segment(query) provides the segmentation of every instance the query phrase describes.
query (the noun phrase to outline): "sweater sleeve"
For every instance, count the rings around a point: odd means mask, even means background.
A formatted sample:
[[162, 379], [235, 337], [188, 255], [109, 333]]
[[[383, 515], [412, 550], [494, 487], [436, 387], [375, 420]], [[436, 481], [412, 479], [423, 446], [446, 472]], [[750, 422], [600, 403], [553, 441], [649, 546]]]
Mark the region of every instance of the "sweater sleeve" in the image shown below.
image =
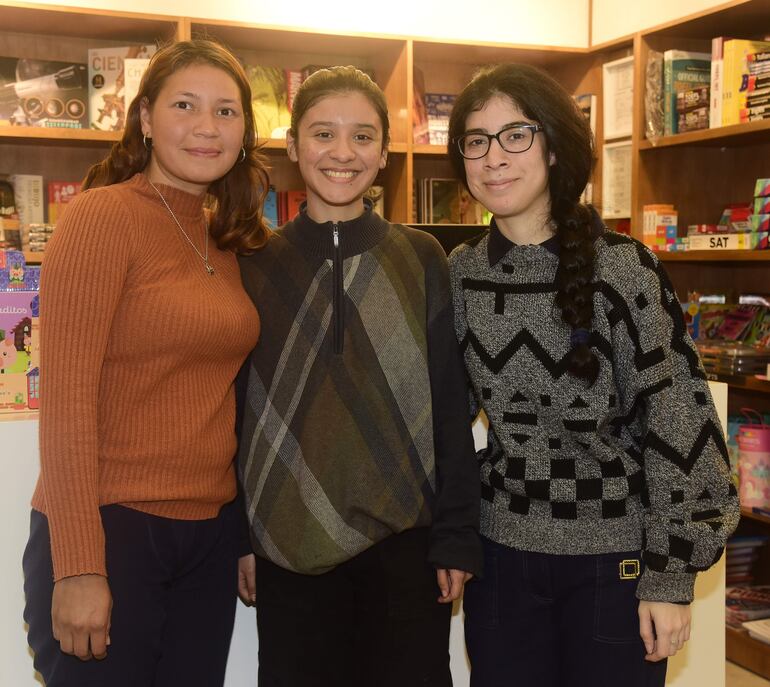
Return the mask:
[[82, 574], [106, 574], [104, 537], [99, 510], [99, 468], [98, 401], [99, 384], [114, 315], [119, 304], [128, 269], [132, 243], [132, 220], [128, 211], [106, 188], [84, 193], [67, 208], [47, 249], [40, 285], [41, 319], [41, 371], [40, 446], [41, 478], [49, 527], [55, 580]]
[[426, 292], [428, 308], [427, 339], [429, 372], [431, 388], [437, 479], [437, 497], [431, 533], [429, 560], [435, 567], [460, 569], [478, 575], [482, 573], [482, 554], [479, 536], [480, 486], [467, 403], [468, 393], [465, 370], [455, 332], [447, 260], [437, 241], [426, 269]]
[[728, 537], [736, 527], [740, 513], [737, 492], [731, 480], [725, 441], [699, 357], [685, 325], [680, 303], [658, 258], [636, 241], [604, 249], [606, 258], [600, 260], [600, 288], [607, 304], [607, 314], [612, 330], [612, 348], [614, 372], [624, 414], [614, 420], [616, 433], [627, 432], [643, 466], [649, 504], [644, 516], [643, 573], [636, 593], [640, 599], [652, 601], [691, 602], [696, 573], [708, 568], [720, 559]]

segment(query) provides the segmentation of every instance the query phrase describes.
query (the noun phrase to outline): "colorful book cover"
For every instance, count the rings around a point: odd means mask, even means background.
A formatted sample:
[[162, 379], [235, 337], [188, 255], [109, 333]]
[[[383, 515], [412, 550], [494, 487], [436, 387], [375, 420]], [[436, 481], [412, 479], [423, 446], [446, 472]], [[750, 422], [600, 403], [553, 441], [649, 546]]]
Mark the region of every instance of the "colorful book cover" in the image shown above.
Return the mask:
[[295, 218], [299, 213], [301, 204], [306, 200], [307, 195], [304, 190], [289, 190], [286, 193], [287, 208], [286, 206], [286, 221], [289, 221]]
[[81, 182], [71, 181], [48, 181], [48, 220], [49, 224], [55, 224], [58, 220], [65, 206], [80, 192], [81, 186]]
[[283, 68], [255, 65], [245, 67], [252, 92], [252, 106], [257, 132], [259, 139], [276, 138], [284, 138], [291, 123], [291, 115], [289, 107], [289, 93], [287, 83], [287, 73]]
[[85, 64], [12, 57], [0, 57], [0, 125], [35, 126], [53, 128], [88, 128], [88, 83], [87, 68]]
[[744, 83], [744, 77], [751, 73], [749, 66], [750, 55], [770, 50], [770, 41], [755, 41], [739, 39], [732, 39], [725, 42], [724, 47], [724, 87], [722, 99], [722, 126], [741, 123], [740, 110], [746, 107], [745, 97], [747, 89], [741, 90]]
[[285, 69], [287, 89], [287, 103], [289, 111], [292, 111], [297, 92], [303, 80], [302, 74], [301, 70]]
[[156, 51], [155, 45], [136, 45], [121, 47], [97, 48], [89, 49], [88, 56], [89, 119], [91, 128], [106, 131], [119, 131], [124, 128], [127, 109], [125, 59], [149, 59]]
[[425, 99], [428, 119], [429, 139], [429, 144], [440, 145], [447, 145], [448, 141], [448, 129], [449, 119], [456, 97], [455, 95], [434, 93], [425, 93]]
[[430, 197], [429, 222], [436, 224], [460, 224], [460, 190], [461, 184], [455, 179], [444, 179], [432, 178], [430, 182], [430, 187], [429, 191]]
[[[683, 91], [691, 91], [698, 88], [709, 87], [711, 78], [711, 54], [679, 50], [666, 50], [664, 54], [664, 131], [665, 135], [671, 135], [679, 132], [679, 119], [677, 115], [677, 94]], [[708, 128], [708, 109], [705, 108], [706, 126], [701, 128]], [[700, 120], [691, 120], [691, 124], [697, 126]]]

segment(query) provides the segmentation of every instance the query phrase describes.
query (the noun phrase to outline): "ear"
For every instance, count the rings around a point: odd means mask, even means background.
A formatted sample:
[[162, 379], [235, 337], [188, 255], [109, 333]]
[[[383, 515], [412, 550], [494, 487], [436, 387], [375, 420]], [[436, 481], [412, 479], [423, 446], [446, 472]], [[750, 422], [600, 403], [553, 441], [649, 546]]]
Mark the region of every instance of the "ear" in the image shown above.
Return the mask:
[[291, 131], [287, 130], [286, 136], [287, 148], [287, 152], [289, 159], [293, 162], [298, 162], [298, 157], [296, 147], [296, 140]]
[[140, 122], [143, 135], [145, 135], [150, 138], [152, 137], [151, 128], [151, 115], [147, 98], [143, 98], [140, 102]]
[[383, 169], [386, 167], [387, 161], [388, 152], [387, 149], [383, 148], [380, 159], [379, 164], [379, 169]]
[[552, 152], [550, 153], [549, 154], [549, 166], [554, 166], [556, 163], [556, 158], [555, 154]]

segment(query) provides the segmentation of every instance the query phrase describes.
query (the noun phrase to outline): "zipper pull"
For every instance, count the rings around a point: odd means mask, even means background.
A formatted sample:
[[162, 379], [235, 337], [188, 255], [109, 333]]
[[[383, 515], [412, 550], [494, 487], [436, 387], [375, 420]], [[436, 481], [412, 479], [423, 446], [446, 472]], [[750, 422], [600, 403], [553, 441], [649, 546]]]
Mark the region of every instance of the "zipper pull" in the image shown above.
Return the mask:
[[333, 345], [335, 354], [341, 354], [343, 351], [344, 327], [344, 312], [343, 267], [339, 247], [340, 242], [339, 231], [339, 223], [332, 223], [334, 253], [333, 260]]
[[333, 242], [335, 249], [339, 249], [339, 231], [338, 224], [334, 223], [333, 226]]

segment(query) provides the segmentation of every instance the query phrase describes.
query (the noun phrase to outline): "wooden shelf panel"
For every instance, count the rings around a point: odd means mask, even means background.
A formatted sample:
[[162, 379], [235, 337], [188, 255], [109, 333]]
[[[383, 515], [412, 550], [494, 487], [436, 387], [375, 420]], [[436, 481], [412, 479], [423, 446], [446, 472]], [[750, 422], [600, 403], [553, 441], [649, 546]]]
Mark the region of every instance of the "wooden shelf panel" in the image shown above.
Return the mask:
[[40, 265], [42, 262], [44, 254], [43, 252], [38, 252], [24, 251], [23, 253], [26, 263], [30, 265]]
[[757, 143], [770, 141], [770, 120], [759, 121], [714, 128], [660, 137], [654, 141], [648, 140], [642, 140], [639, 145], [640, 150], [645, 151], [672, 146], [690, 146], [697, 145], [714, 147], [726, 145], [735, 146], [745, 146]]
[[706, 250], [702, 251], [660, 252], [654, 253], [663, 262], [716, 262], [720, 263], [739, 262], [770, 262], [770, 250]]
[[658, 37], [669, 37], [681, 39], [692, 38], [705, 38], [710, 40], [713, 36], [726, 35], [744, 38], [760, 38], [764, 35], [770, 10], [770, 0], [736, 1], [726, 3], [719, 9], [709, 8], [686, 17], [653, 27], [642, 32], [643, 38]]
[[770, 516], [760, 513], [755, 512], [750, 509], [746, 508], [741, 508], [741, 515], [742, 517], [762, 523], [770, 528]]
[[122, 136], [122, 131], [102, 131], [90, 129], [59, 128], [17, 126], [0, 126], [0, 140], [33, 143], [54, 142], [58, 144], [76, 141], [82, 141], [98, 143], [112, 143], [119, 140]]
[[770, 645], [751, 638], [746, 630], [726, 626], [726, 655], [729, 660], [770, 680]]
[[[177, 35], [180, 19], [172, 16], [164, 17], [154, 15], [79, 8], [33, 5], [28, 3], [3, 0], [0, 10], [0, 24], [2, 31], [94, 39], [99, 41], [112, 40], [135, 42], [142, 42], [149, 39], [162, 38], [170, 39]], [[79, 15], [76, 21], [67, 21], [74, 15]]]
[[724, 382], [731, 388], [770, 394], [770, 381], [759, 379], [754, 376], [734, 375], [727, 375], [717, 374], [706, 372], [708, 379], [712, 381]]
[[443, 41], [439, 39], [434, 40], [423, 38], [413, 40], [415, 62], [438, 62], [463, 65], [471, 64], [476, 65], [512, 62], [524, 62], [544, 67], [549, 66], [587, 55], [591, 51], [585, 48], [559, 47], [494, 43], [482, 43], [470, 41]]

